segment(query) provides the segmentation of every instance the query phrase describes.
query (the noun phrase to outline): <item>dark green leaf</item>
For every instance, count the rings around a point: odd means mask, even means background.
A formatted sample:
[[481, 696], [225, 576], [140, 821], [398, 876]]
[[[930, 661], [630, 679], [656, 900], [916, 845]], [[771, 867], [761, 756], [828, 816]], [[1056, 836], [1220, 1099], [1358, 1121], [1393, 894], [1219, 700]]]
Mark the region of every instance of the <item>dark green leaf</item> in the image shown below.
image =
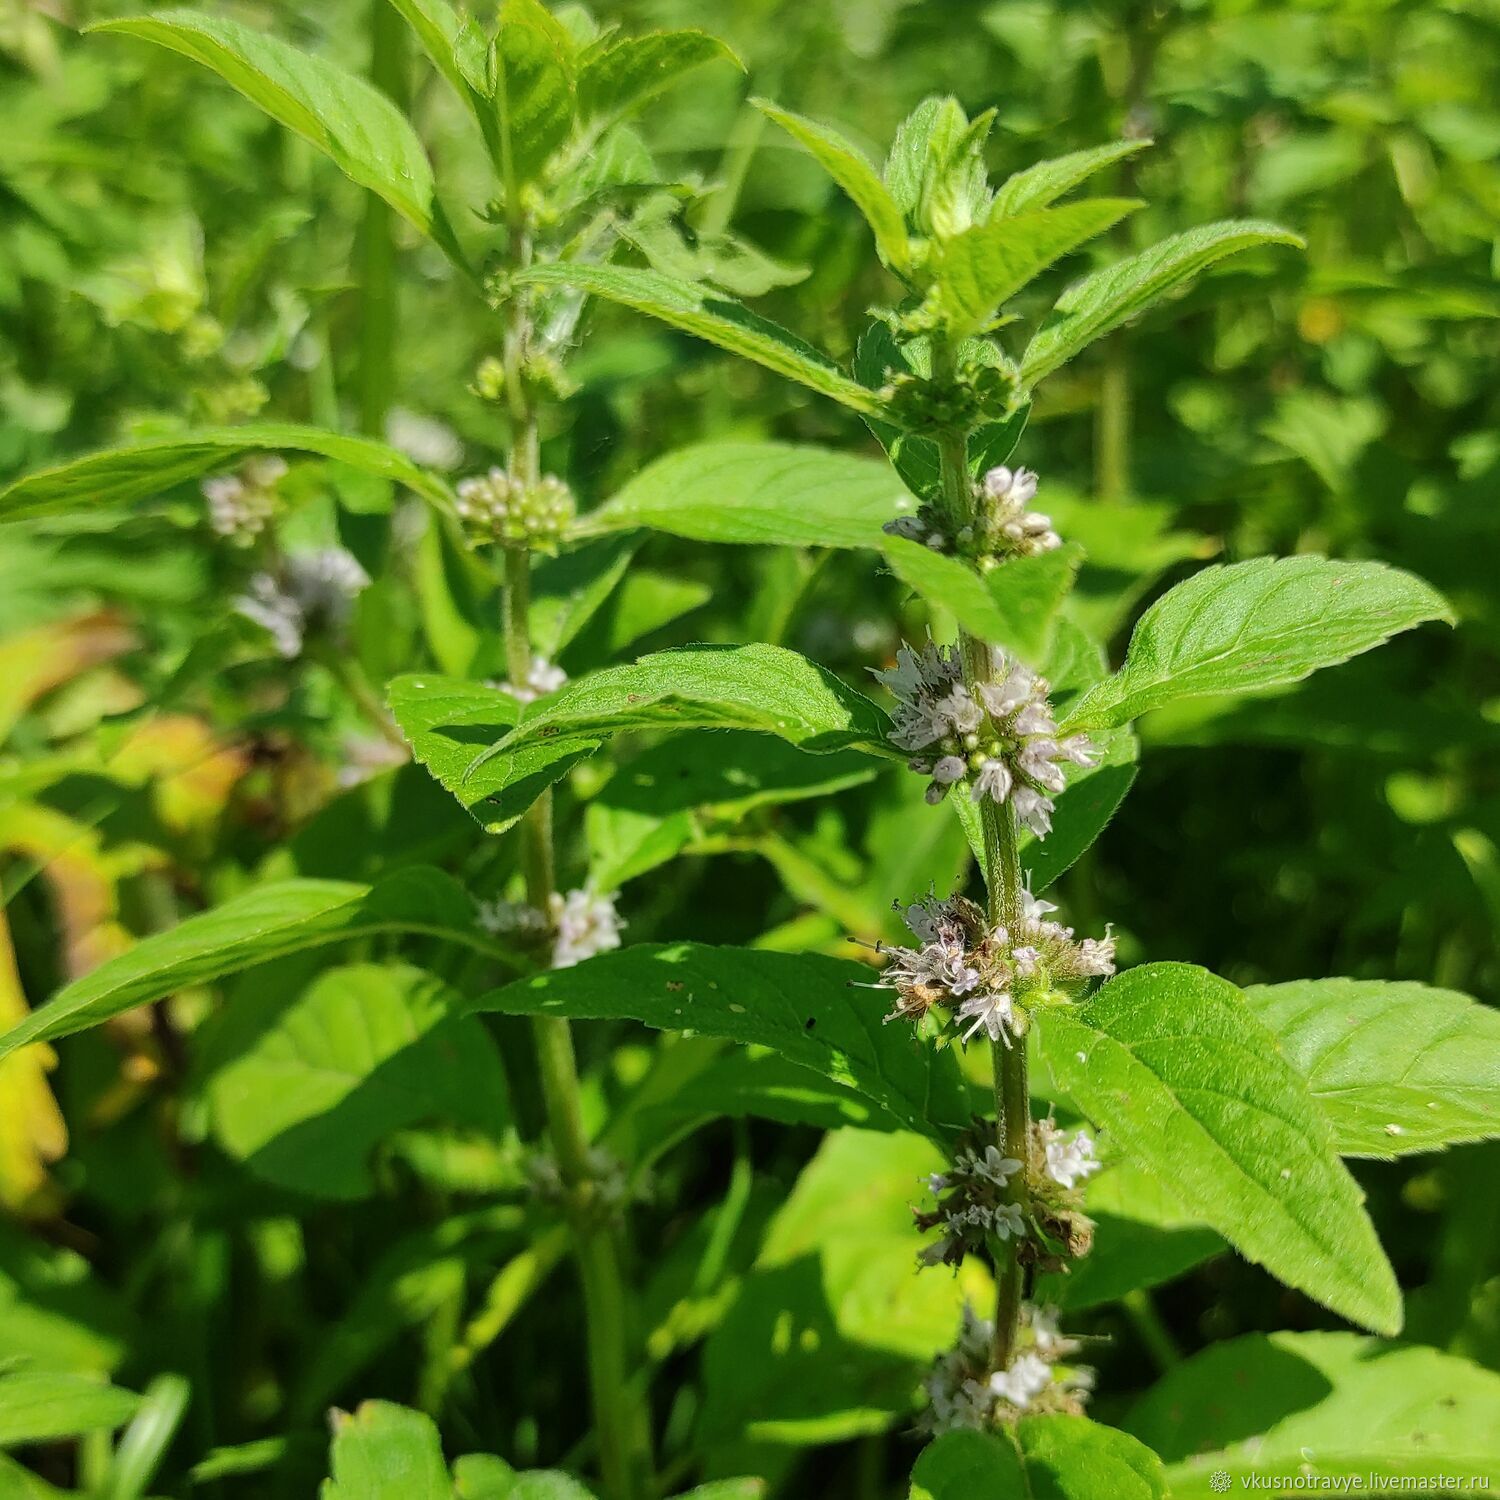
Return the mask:
[[521, 185], [535, 179], [548, 159], [566, 142], [573, 130], [575, 110], [575, 84], [573, 74], [573, 44], [565, 29], [538, 0], [502, 0], [496, 34], [494, 95], [499, 118], [503, 173], [508, 193], [518, 193]]

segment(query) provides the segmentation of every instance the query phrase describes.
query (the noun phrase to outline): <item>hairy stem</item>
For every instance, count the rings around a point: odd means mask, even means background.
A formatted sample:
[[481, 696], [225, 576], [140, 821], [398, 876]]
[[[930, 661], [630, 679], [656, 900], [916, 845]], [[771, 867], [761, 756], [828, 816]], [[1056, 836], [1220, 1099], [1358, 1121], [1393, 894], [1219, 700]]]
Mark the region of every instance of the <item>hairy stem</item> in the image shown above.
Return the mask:
[[[1022, 913], [1022, 876], [1019, 861], [1017, 828], [1012, 806], [984, 799], [980, 805], [984, 839], [989, 921], [1016, 933]], [[1029, 1159], [1030, 1105], [1025, 1041], [992, 1043], [997, 1144], [1004, 1155], [1026, 1164]], [[996, 1368], [1006, 1368], [1013, 1355], [1020, 1318], [1024, 1273], [1015, 1239], [1007, 1240], [996, 1257], [996, 1304], [993, 1361]], [[942, 510], [954, 535], [973, 518], [974, 501], [968, 465], [968, 433], [954, 430], [939, 437]], [[972, 689], [993, 678], [993, 658], [989, 644], [963, 631], [960, 636], [966, 684]], [[952, 379], [956, 362], [951, 347], [940, 344], [934, 350], [933, 372], [935, 380]], [[1024, 1168], [1009, 1179], [1009, 1198], [1028, 1214], [1029, 1195]]]
[[[582, 1110], [582, 1094], [571, 1027], [566, 1019], [538, 1015], [532, 1023], [550, 1140], [570, 1208], [570, 1222], [584, 1299], [590, 1388], [606, 1500], [645, 1500], [653, 1488], [651, 1438], [644, 1401], [631, 1392], [628, 1309], [616, 1239], [596, 1201], [597, 1187]], [[511, 466], [513, 477], [530, 485], [540, 479], [538, 423], [521, 374], [528, 330], [525, 306], [515, 301], [505, 334], [506, 391], [514, 426]], [[506, 550], [505, 561], [504, 622], [507, 667], [513, 684], [526, 682], [533, 654], [530, 624], [530, 558], [523, 550]], [[556, 888], [550, 789], [535, 800], [519, 826], [527, 903], [545, 913]], [[513, 232], [512, 249], [519, 265], [530, 259], [529, 239]]]

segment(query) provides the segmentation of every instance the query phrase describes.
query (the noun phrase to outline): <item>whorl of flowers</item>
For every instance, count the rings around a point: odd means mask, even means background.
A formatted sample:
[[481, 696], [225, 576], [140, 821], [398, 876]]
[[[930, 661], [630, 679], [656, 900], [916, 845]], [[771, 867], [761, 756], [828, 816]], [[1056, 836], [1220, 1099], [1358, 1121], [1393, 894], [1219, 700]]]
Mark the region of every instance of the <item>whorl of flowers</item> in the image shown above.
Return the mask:
[[490, 684], [525, 705], [562, 687], [568, 680], [568, 674], [559, 666], [540, 655], [534, 655], [525, 680], [522, 684], [518, 685], [506, 680]]
[[1048, 683], [998, 647], [992, 648], [993, 680], [967, 687], [959, 648], [928, 643], [920, 653], [903, 644], [895, 667], [874, 673], [898, 700], [891, 739], [896, 748], [912, 753], [910, 768], [931, 778], [926, 800], [936, 805], [956, 786], [966, 786], [972, 799], [1011, 804], [1021, 824], [1042, 838], [1051, 830], [1052, 798], [1066, 786], [1062, 765], [1066, 761], [1087, 768], [1097, 764], [1096, 751], [1085, 734], [1060, 737], [1048, 701]]
[[289, 659], [300, 655], [309, 637], [337, 637], [347, 623], [356, 596], [371, 582], [359, 561], [342, 548], [334, 547], [288, 555], [277, 572], [257, 571], [249, 581], [249, 592], [234, 599], [233, 609], [270, 633], [279, 654]]
[[1049, 515], [1027, 509], [1038, 490], [1038, 475], [1029, 469], [1000, 466], [990, 469], [975, 488], [972, 519], [954, 535], [950, 535], [936, 506], [926, 502], [914, 513], [900, 516], [884, 524], [884, 532], [918, 542], [934, 551], [965, 557], [987, 572], [1009, 558], [1038, 556], [1062, 545]]
[[962, 1428], [982, 1430], [1018, 1420], [1020, 1416], [1039, 1413], [1080, 1414], [1093, 1383], [1093, 1371], [1070, 1362], [1081, 1344], [1058, 1331], [1054, 1311], [1028, 1304], [1023, 1307], [1016, 1350], [1005, 1370], [990, 1369], [994, 1325], [965, 1306], [957, 1344], [937, 1359], [924, 1384], [929, 1403], [924, 1425], [935, 1434]]
[[564, 893], [552, 892], [546, 914], [530, 904], [502, 899], [477, 902], [476, 920], [486, 932], [530, 946], [550, 937], [549, 967], [556, 969], [571, 967], [599, 953], [620, 947], [623, 925], [616, 909], [617, 893], [600, 895], [584, 887]]
[[210, 526], [215, 533], [239, 546], [248, 546], [260, 536], [274, 517], [278, 502], [277, 485], [289, 470], [286, 462], [275, 454], [257, 454], [247, 459], [236, 472], [210, 476], [199, 486], [207, 504]]
[[456, 510], [470, 540], [475, 545], [495, 544], [516, 549], [552, 550], [570, 527], [577, 511], [573, 495], [567, 484], [554, 476], [545, 476], [531, 485], [495, 466], [486, 474], [461, 480], [456, 489]]
[[1003, 925], [991, 926], [979, 906], [958, 894], [942, 902], [932, 897], [897, 909], [920, 946], [877, 945], [877, 951], [888, 960], [876, 987], [895, 990], [896, 999], [887, 1021], [899, 1018], [920, 1022], [930, 1014], [947, 1012], [965, 1043], [982, 1030], [995, 1043], [1024, 1033], [1026, 1021], [1018, 999], [1031, 990], [1073, 985], [1114, 973], [1114, 938], [1075, 940], [1073, 930], [1047, 917], [1056, 907], [1023, 891], [1021, 917], [1013, 933]]
[[1023, 1162], [1005, 1157], [996, 1145], [989, 1145], [959, 1151], [948, 1171], [928, 1177], [927, 1186], [937, 1203], [933, 1211], [914, 1211], [916, 1226], [924, 1232], [940, 1229], [942, 1234], [919, 1253], [919, 1264], [958, 1266], [969, 1253], [981, 1251], [990, 1237], [1005, 1241], [1024, 1238], [1028, 1227], [1020, 1205], [1009, 1200], [1009, 1179], [1023, 1169]]

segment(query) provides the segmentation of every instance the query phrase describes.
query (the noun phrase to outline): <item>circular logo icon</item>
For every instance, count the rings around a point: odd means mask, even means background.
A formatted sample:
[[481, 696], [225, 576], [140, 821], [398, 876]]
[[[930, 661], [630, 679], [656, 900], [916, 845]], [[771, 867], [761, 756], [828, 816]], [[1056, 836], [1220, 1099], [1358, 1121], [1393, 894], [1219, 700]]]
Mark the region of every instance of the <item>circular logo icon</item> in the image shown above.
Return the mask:
[[1209, 1477], [1209, 1484], [1212, 1491], [1218, 1494], [1229, 1492], [1232, 1483], [1230, 1474], [1223, 1470], [1214, 1470]]

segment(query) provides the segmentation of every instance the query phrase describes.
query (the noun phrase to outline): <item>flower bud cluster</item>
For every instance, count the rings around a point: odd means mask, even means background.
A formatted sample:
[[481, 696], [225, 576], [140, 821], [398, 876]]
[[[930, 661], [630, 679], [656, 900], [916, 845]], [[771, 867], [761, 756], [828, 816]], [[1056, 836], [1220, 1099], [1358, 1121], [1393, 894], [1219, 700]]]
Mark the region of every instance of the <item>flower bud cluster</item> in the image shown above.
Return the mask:
[[591, 1147], [587, 1159], [588, 1176], [582, 1183], [571, 1185], [564, 1181], [556, 1159], [550, 1152], [537, 1153], [526, 1162], [531, 1191], [539, 1201], [573, 1213], [581, 1213], [592, 1223], [601, 1224], [617, 1220], [631, 1198], [629, 1176], [623, 1162], [602, 1147]]
[[239, 546], [249, 546], [261, 535], [274, 517], [278, 504], [277, 486], [288, 471], [287, 463], [277, 454], [258, 454], [246, 460], [236, 472], [211, 476], [203, 481], [200, 488], [207, 503], [210, 526], [215, 533]]
[[257, 571], [249, 580], [249, 592], [233, 600], [234, 610], [269, 632], [279, 654], [289, 659], [299, 656], [309, 638], [335, 640], [347, 624], [355, 598], [371, 581], [358, 561], [342, 548], [333, 547], [288, 555], [277, 572]]
[[920, 1022], [933, 1011], [948, 1012], [965, 1043], [983, 1029], [990, 1039], [1010, 1045], [1012, 1035], [1023, 1035], [1028, 1024], [1020, 1000], [1031, 992], [1075, 985], [1114, 973], [1114, 941], [1107, 931], [1105, 938], [1076, 940], [1072, 929], [1049, 919], [1056, 907], [1027, 893], [1022, 892], [1022, 910], [1013, 932], [1003, 925], [991, 926], [979, 906], [959, 895], [942, 902], [930, 897], [898, 910], [920, 946], [876, 945], [888, 962], [876, 987], [894, 990], [897, 998], [887, 1021], [899, 1018]]
[[1054, 1311], [1028, 1304], [1023, 1307], [1015, 1352], [1004, 1370], [991, 1370], [994, 1326], [965, 1306], [958, 1341], [952, 1349], [938, 1357], [924, 1384], [929, 1404], [924, 1426], [935, 1434], [962, 1428], [985, 1430], [1018, 1420], [1023, 1414], [1056, 1413], [1080, 1415], [1093, 1383], [1093, 1371], [1070, 1362], [1081, 1346], [1078, 1340], [1059, 1333]]
[[515, 549], [553, 550], [572, 524], [577, 509], [570, 487], [554, 476], [545, 476], [531, 485], [495, 466], [487, 474], [462, 480], [457, 487], [457, 512], [473, 545], [495, 544]]
[[1051, 830], [1052, 796], [1065, 789], [1064, 761], [1090, 769], [1097, 764], [1096, 751], [1085, 734], [1060, 737], [1048, 701], [1049, 683], [997, 647], [992, 648], [993, 679], [970, 688], [964, 681], [962, 657], [957, 647], [940, 647], [930, 642], [920, 654], [904, 644], [897, 653], [897, 666], [874, 674], [897, 697], [892, 744], [913, 754], [909, 768], [931, 778], [926, 800], [936, 805], [957, 785], [966, 785], [973, 801], [1010, 802], [1020, 823], [1041, 838]]
[[934, 433], [973, 430], [1005, 419], [1016, 402], [1017, 382], [1014, 371], [1000, 365], [973, 363], [962, 368], [952, 380], [938, 381], [906, 371], [898, 372], [881, 391], [885, 416], [903, 430], [918, 433]]
[[884, 523], [885, 533], [916, 541], [934, 551], [965, 558], [986, 573], [1012, 557], [1033, 557], [1058, 548], [1062, 541], [1047, 515], [1026, 508], [1037, 492], [1038, 480], [1033, 471], [1002, 466], [989, 470], [975, 492], [973, 519], [954, 536], [949, 536], [935, 506], [925, 502], [918, 510]]

